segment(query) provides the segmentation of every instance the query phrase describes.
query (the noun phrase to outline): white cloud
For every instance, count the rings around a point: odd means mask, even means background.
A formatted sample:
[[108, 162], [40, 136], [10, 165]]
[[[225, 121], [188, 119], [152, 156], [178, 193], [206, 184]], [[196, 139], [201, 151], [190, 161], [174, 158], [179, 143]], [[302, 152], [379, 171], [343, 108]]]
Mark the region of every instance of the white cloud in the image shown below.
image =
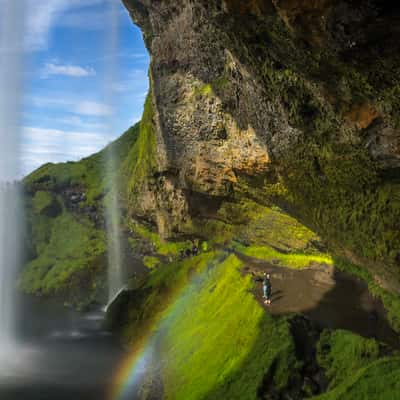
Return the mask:
[[32, 51], [41, 50], [47, 48], [50, 31], [56, 20], [66, 11], [78, 7], [82, 8], [83, 7], [90, 6], [102, 3], [105, 0], [26, 0], [27, 19], [26, 24], [25, 46], [28, 51]]
[[100, 150], [107, 144], [109, 139], [103, 134], [94, 132], [74, 131], [47, 128], [31, 127], [22, 127], [22, 134], [23, 138], [22, 153], [23, 173], [27, 174], [47, 162], [55, 162], [76, 161]]
[[28, 5], [27, 8], [28, 12], [27, 29], [25, 43], [27, 49], [31, 51], [39, 50], [47, 47], [48, 34], [54, 21], [64, 10], [68, 5], [68, 0], [49, 0], [45, 1], [27, 0]]
[[66, 125], [70, 127], [77, 128], [80, 130], [90, 131], [103, 132], [109, 126], [106, 124], [97, 122], [89, 121], [85, 120], [78, 116], [75, 115], [63, 118], [56, 119], [58, 123]]
[[76, 65], [65, 65], [50, 63], [46, 63], [42, 75], [45, 79], [45, 77], [57, 75], [56, 76], [62, 75], [60, 76], [67, 76], [76, 78], [87, 77], [96, 75], [96, 71], [90, 67], [84, 67]]
[[94, 117], [110, 117], [113, 113], [113, 108], [109, 105], [89, 100], [82, 100], [75, 98], [66, 98], [62, 99], [53, 97], [35, 97], [28, 98], [28, 104], [38, 108], [59, 110], [71, 114]]
[[111, 107], [108, 105], [96, 102], [90, 101], [83, 101], [77, 103], [72, 110], [75, 114], [89, 116], [95, 116], [99, 117], [104, 116], [111, 116], [113, 111]]

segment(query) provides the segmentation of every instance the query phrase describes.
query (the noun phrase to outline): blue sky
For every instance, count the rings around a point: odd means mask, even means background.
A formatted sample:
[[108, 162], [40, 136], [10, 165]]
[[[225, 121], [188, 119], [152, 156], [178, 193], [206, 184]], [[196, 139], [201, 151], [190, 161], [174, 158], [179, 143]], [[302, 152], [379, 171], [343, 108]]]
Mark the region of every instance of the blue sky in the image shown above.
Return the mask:
[[28, 8], [25, 43], [25, 75], [24, 104], [21, 124], [22, 132], [22, 173], [27, 174], [44, 163], [77, 160], [98, 151], [110, 141], [121, 135], [125, 130], [140, 119], [146, 94], [148, 90], [148, 72], [149, 57], [143, 42], [141, 32], [131, 21], [128, 14], [119, 0], [25, 0], [32, 5]]

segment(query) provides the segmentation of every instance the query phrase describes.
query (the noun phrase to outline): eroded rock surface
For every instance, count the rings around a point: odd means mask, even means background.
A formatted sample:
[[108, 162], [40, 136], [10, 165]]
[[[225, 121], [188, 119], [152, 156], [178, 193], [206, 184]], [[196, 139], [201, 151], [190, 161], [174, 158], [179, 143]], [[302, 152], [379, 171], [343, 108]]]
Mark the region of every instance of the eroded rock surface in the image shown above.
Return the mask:
[[[181, 220], [187, 220], [202, 207], [187, 200], [194, 192], [220, 199], [255, 198], [259, 201], [277, 203], [286, 207], [319, 232], [338, 253], [351, 254], [352, 260], [367, 266], [393, 289], [400, 288], [400, 144], [400, 96], [400, 7], [394, 3], [324, 0], [180, 1], [123, 0], [135, 22], [141, 27], [152, 58], [151, 66], [152, 102], [155, 110], [153, 121], [157, 143], [158, 177], [168, 177], [169, 192], [180, 199], [175, 205], [159, 194], [153, 194], [148, 210], [164, 235], [181, 229]], [[163, 185], [158, 185], [153, 192], [163, 192]]]

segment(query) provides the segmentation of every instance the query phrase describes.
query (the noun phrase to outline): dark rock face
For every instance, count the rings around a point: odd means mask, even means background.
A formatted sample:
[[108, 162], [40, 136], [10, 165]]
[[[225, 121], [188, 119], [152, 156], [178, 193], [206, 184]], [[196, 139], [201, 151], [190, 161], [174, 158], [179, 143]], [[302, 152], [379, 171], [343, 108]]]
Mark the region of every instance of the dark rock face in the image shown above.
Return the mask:
[[[238, 198], [245, 196], [284, 204], [321, 233], [335, 249], [357, 263], [366, 265], [393, 289], [399, 288], [400, 206], [400, 5], [375, 0], [367, 1], [295, 0], [203, 1], [123, 0], [134, 20], [143, 30], [146, 43], [152, 57], [151, 69], [152, 99], [155, 110], [153, 122], [157, 138], [159, 175], [168, 177], [169, 191], [179, 193], [179, 208], [190, 214], [192, 205], [182, 203], [182, 193], [199, 193], [220, 198]], [[160, 211], [167, 202], [162, 195], [156, 195]], [[163, 226], [162, 231], [167, 233], [177, 228]]]

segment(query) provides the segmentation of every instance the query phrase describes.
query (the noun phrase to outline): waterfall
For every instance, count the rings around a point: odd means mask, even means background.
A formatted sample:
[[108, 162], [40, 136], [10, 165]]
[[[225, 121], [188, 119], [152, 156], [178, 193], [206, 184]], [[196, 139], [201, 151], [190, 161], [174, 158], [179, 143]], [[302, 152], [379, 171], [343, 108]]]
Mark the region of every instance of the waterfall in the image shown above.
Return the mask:
[[21, 205], [19, 185], [13, 181], [19, 177], [19, 164], [20, 160], [19, 153], [19, 120], [22, 74], [24, 5], [22, 1], [7, 0], [0, 0], [1, 11], [0, 16], [0, 148], [0, 351], [3, 351], [15, 336], [14, 327], [15, 314], [16, 310], [15, 287], [17, 271], [19, 266], [21, 249], [20, 226]]
[[[118, 195], [118, 185], [115, 183], [111, 183], [111, 187], [106, 200], [106, 222], [107, 234], [108, 256], [108, 304], [112, 301], [123, 286], [124, 282], [122, 270], [122, 252], [120, 234], [121, 236], [120, 221], [121, 216]], [[112, 168], [115, 164], [115, 160], [112, 149], [110, 148], [108, 158], [108, 168]]]
[[[120, 189], [118, 179], [117, 169], [119, 164], [117, 158], [114, 145], [109, 145], [106, 150], [106, 186], [108, 192], [105, 198], [105, 210], [107, 237], [108, 257], [108, 304], [114, 300], [124, 285], [124, 279], [122, 267], [123, 261], [121, 242], [121, 210], [119, 198]], [[105, 93], [111, 109], [114, 109], [114, 99], [112, 87], [115, 80], [118, 43], [118, 35], [119, 19], [117, 3], [113, 0], [108, 0], [110, 28], [110, 33], [106, 44], [107, 58], [108, 62], [106, 66]], [[111, 132], [115, 125], [113, 116], [110, 116], [109, 128]]]
[[20, 200], [19, 185], [15, 183], [7, 183], [1, 185], [0, 190], [0, 352], [2, 344], [11, 342], [15, 338], [14, 326], [16, 303], [15, 292], [16, 272], [18, 269], [20, 261], [20, 252], [21, 248], [20, 243], [21, 237], [19, 228], [20, 224], [21, 207]]

